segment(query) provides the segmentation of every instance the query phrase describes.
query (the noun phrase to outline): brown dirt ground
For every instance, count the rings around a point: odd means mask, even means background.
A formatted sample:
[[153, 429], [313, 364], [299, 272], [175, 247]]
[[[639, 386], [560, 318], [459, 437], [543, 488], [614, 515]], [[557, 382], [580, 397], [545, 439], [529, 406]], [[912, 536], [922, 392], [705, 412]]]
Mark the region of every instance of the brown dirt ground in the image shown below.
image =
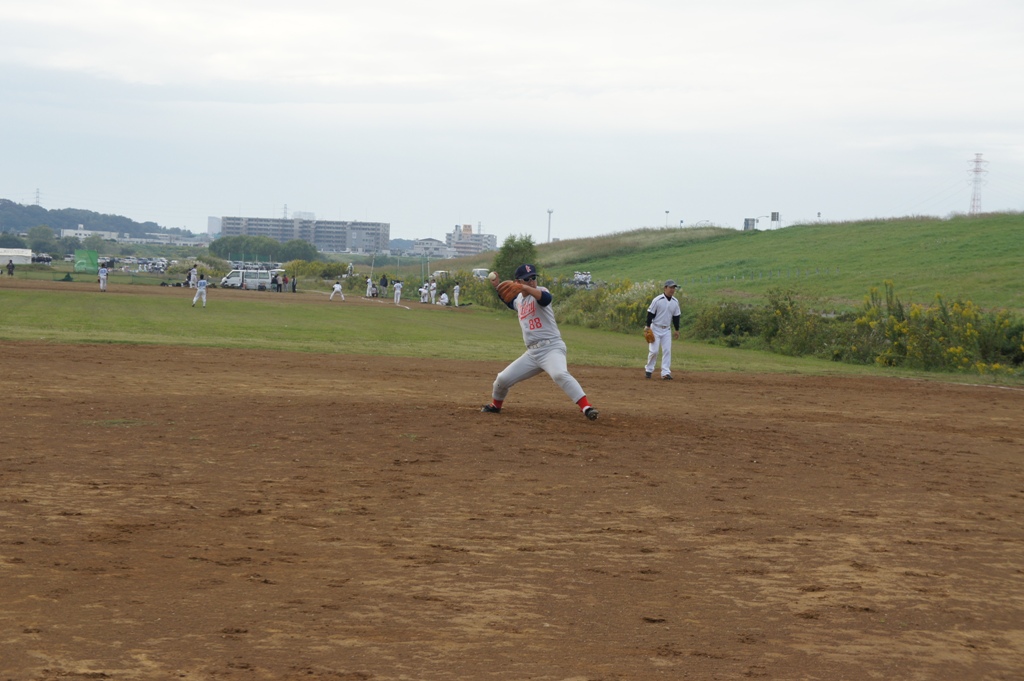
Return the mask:
[[669, 679], [1019, 679], [1024, 662], [1024, 390], [904, 380], [678, 373], [675, 383], [638, 379], [639, 369], [571, 367], [602, 412], [599, 422], [588, 422], [543, 375], [516, 389], [500, 416], [479, 413], [501, 364], [168, 347], [3, 344], [0, 456], [0, 679], [444, 680], [463, 679], [590, 681]]

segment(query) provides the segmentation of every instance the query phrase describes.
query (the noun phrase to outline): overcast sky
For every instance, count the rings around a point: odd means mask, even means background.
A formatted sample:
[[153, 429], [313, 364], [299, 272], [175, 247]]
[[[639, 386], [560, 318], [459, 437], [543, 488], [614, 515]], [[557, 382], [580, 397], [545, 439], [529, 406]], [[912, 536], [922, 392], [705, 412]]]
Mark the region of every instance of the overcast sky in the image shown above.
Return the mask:
[[709, 224], [741, 228], [744, 220], [781, 212], [782, 226], [804, 221], [966, 213], [970, 207], [975, 153], [984, 154], [983, 209], [1024, 211], [1024, 1], [1011, 0], [292, 0], [4, 0], [0, 5], [0, 197], [48, 208], [83, 208], [205, 233], [209, 216], [276, 217], [304, 210], [322, 219], [389, 222], [392, 238], [442, 238], [460, 223], [500, 236], [528, 234], [540, 243], [552, 238], [573, 238], [650, 227]]

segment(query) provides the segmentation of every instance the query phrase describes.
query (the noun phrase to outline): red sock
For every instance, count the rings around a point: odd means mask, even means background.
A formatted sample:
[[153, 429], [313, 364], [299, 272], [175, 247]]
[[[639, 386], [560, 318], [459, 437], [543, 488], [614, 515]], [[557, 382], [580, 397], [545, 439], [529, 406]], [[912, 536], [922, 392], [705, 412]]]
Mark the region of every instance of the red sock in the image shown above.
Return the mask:
[[503, 404], [503, 400], [499, 400], [495, 399], [492, 398], [492, 405], [499, 409], [501, 408]]
[[580, 407], [581, 411], [585, 411], [587, 408], [593, 406], [589, 402], [586, 396], [585, 396], [576, 402], [579, 407]]

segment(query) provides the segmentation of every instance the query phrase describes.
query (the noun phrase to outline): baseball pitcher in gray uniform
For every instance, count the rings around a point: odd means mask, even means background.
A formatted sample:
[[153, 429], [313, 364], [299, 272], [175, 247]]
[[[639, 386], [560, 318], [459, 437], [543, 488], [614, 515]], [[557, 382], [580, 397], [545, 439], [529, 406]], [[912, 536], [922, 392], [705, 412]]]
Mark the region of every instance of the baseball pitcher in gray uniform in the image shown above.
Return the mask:
[[650, 379], [655, 368], [659, 347], [661, 351], [661, 379], [666, 380], [673, 380], [671, 369], [671, 351], [673, 338], [678, 339], [681, 312], [678, 300], [673, 297], [678, 286], [674, 280], [667, 280], [664, 285], [664, 292], [653, 299], [647, 311], [646, 325], [653, 331], [655, 340], [649, 344], [649, 352], [645, 369], [645, 378]]
[[[528, 263], [516, 268], [515, 281], [523, 286], [520, 292], [507, 306], [518, 313], [526, 349], [525, 353], [498, 374], [493, 385], [491, 402], [482, 408], [482, 412], [499, 413], [511, 387], [545, 371], [554, 381], [579, 407], [584, 415], [592, 422], [598, 418], [599, 412], [589, 402], [581, 386], [567, 369], [567, 348], [561, 337], [551, 306], [553, 298], [548, 289], [538, 286], [536, 268]], [[497, 288], [497, 278], [490, 283]]]

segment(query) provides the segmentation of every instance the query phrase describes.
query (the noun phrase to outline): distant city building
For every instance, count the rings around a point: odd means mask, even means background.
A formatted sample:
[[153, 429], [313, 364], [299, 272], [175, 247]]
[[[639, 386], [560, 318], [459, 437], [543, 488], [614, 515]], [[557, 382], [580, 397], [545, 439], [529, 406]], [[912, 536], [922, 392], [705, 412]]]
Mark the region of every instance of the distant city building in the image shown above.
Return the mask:
[[456, 251], [437, 239], [429, 238], [424, 239], [419, 239], [415, 241], [411, 252], [413, 256], [424, 257], [435, 259], [448, 259], [456, 256]]
[[221, 236], [262, 236], [274, 239], [283, 243], [297, 239], [305, 240], [325, 252], [379, 253], [388, 251], [390, 236], [390, 223], [329, 221], [299, 218], [253, 218], [225, 216], [221, 218]]
[[84, 229], [81, 225], [75, 229], [61, 229], [60, 238], [73, 237], [83, 240], [92, 236], [98, 236], [103, 239], [128, 244], [187, 245], [202, 245], [209, 242], [209, 235], [187, 236], [171, 233], [148, 233], [143, 237], [134, 237], [127, 233], [122, 234], [115, 232]]
[[497, 235], [474, 233], [471, 225], [456, 225], [454, 230], [446, 236], [446, 245], [456, 253], [453, 257], [472, 256], [483, 252], [497, 250]]
[[61, 229], [60, 238], [71, 237], [75, 237], [81, 240], [93, 236], [99, 236], [104, 239], [111, 240], [116, 240], [120, 237], [119, 233], [115, 232], [92, 230], [85, 229], [80, 225], [75, 229]]
[[207, 233], [213, 235], [219, 234], [221, 231], [221, 218], [212, 216], [208, 216]]

